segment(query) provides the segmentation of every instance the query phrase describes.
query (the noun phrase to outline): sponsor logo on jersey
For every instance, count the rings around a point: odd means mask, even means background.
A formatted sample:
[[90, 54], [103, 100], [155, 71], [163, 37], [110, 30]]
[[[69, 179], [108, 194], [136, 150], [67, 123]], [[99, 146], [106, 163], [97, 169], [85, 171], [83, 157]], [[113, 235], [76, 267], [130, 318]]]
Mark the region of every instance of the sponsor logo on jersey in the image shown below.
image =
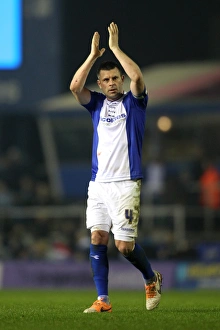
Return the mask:
[[113, 123], [122, 119], [125, 119], [126, 118], [126, 114], [121, 114], [119, 115], [115, 116], [117, 117], [102, 117], [100, 118], [101, 122], [106, 123]]

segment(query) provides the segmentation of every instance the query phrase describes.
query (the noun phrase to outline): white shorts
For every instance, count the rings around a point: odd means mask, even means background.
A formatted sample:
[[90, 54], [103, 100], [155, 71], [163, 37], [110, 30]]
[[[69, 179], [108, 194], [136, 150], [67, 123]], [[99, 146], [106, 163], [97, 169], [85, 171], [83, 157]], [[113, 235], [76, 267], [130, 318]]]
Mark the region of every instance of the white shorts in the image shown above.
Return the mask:
[[88, 195], [86, 217], [87, 218], [86, 222], [87, 228], [92, 231], [99, 230], [103, 230], [108, 232], [111, 230], [116, 240], [129, 241], [133, 241], [136, 236], [137, 238], [137, 230], [140, 213], [140, 202], [141, 180], [129, 180], [127, 181], [120, 181], [103, 183], [103, 182], [90, 181], [88, 191]]

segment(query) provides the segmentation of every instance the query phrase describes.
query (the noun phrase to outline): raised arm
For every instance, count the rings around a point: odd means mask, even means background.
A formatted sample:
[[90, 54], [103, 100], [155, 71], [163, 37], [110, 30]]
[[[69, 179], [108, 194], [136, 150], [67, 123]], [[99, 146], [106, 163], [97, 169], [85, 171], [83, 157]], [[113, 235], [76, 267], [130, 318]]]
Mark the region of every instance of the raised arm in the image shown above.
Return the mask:
[[113, 21], [108, 28], [109, 34], [109, 46], [111, 50], [119, 62], [130, 79], [131, 80], [130, 87], [132, 94], [136, 96], [140, 95], [144, 91], [145, 85], [142, 73], [138, 65], [127, 55], [120, 49], [118, 39], [119, 41], [119, 33], [117, 23], [116, 25]]
[[86, 80], [91, 69], [97, 59], [98, 58], [102, 56], [105, 50], [105, 48], [99, 49], [99, 46], [100, 36], [98, 32], [95, 32], [92, 39], [91, 47], [91, 51], [89, 55], [85, 61], [79, 68], [75, 73], [70, 84], [70, 89], [72, 93], [76, 99], [80, 104], [88, 104], [90, 100], [91, 97], [90, 92], [85, 86]]

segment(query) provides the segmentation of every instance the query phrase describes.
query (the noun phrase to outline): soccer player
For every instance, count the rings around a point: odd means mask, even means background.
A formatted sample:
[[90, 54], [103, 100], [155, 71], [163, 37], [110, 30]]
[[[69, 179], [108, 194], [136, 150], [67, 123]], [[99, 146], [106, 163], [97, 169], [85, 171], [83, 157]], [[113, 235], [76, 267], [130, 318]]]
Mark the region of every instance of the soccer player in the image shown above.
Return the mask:
[[[148, 97], [142, 73], [138, 65], [119, 48], [119, 32], [117, 24], [113, 22], [108, 26], [109, 38], [109, 47], [116, 58], [116, 62], [108, 61], [101, 63], [97, 71], [97, 83], [102, 92], [91, 91], [85, 87], [86, 80], [90, 71], [97, 59], [103, 55], [105, 48], [99, 49], [100, 37], [98, 31], [93, 34], [90, 54], [76, 72], [70, 84], [70, 89], [76, 100], [88, 110], [91, 116], [94, 129], [92, 155], [92, 175], [88, 190], [86, 221], [87, 227], [91, 232], [90, 258], [94, 281], [98, 297], [91, 307], [85, 309], [83, 313], [102, 312], [111, 312], [112, 308], [108, 291], [108, 270], [109, 272], [107, 249], [110, 231], [113, 233], [116, 247], [124, 257], [142, 273], [145, 285], [146, 295], [146, 310], [151, 310], [158, 306], [161, 296], [162, 275], [158, 272], [153, 270], [142, 247], [135, 242], [137, 231], [140, 209], [140, 194], [142, 174], [141, 157]], [[123, 88], [124, 78], [122, 68], [130, 79], [130, 91], [124, 92]]]

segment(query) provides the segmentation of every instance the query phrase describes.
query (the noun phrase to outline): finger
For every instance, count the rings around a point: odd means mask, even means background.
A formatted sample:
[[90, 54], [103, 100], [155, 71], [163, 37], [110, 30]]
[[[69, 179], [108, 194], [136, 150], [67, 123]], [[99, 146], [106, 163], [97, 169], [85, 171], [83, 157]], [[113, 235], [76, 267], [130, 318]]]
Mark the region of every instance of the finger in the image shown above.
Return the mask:
[[98, 32], [95, 32], [93, 36], [92, 43], [95, 47], [99, 47], [100, 37], [100, 36]]
[[116, 25], [113, 21], [110, 25], [110, 28], [112, 32], [117, 33], [118, 32], [118, 28], [117, 23]]
[[95, 32], [93, 36], [93, 40], [98, 40], [99, 42], [100, 37], [98, 32]]
[[100, 51], [100, 55], [102, 56], [105, 51], [105, 48], [102, 48]]

